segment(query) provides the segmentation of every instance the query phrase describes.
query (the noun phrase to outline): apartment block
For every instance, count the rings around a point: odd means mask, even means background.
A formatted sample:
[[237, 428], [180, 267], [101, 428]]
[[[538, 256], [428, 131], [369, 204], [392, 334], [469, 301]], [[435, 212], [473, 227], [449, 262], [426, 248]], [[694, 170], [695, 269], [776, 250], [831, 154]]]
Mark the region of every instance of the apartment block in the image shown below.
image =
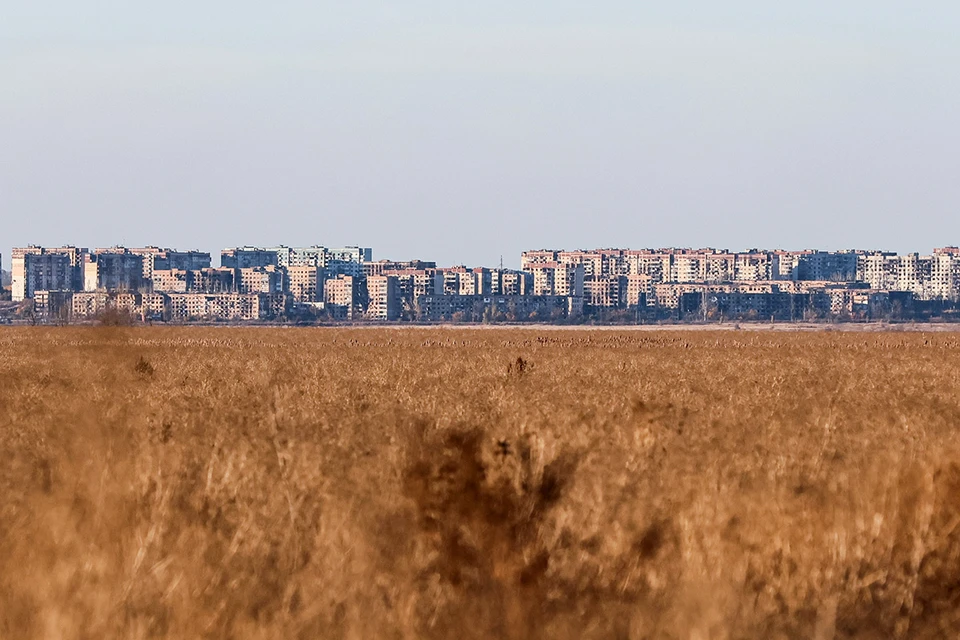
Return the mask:
[[71, 298], [71, 307], [73, 319], [86, 319], [95, 317], [107, 310], [110, 294], [105, 291], [91, 291], [89, 292], [74, 292]]
[[862, 314], [880, 316], [890, 311], [892, 300], [891, 292], [883, 290], [869, 289], [831, 288], [826, 290], [830, 300], [830, 313], [834, 315], [858, 315]]
[[221, 251], [221, 266], [238, 269], [273, 266], [288, 268], [292, 267], [309, 266], [325, 269], [326, 273], [332, 277], [341, 274], [359, 277], [364, 275], [363, 265], [372, 260], [372, 249], [359, 247], [326, 248], [322, 246], [300, 247], [281, 246], [272, 247], [256, 247], [248, 246], [225, 249]]
[[75, 292], [62, 290], [52, 291], [39, 290], [34, 292], [33, 298], [34, 302], [34, 311], [40, 316], [53, 319], [68, 319], [72, 311], [72, 298]]
[[84, 291], [138, 291], [146, 285], [144, 278], [144, 256], [133, 253], [121, 247], [106, 249], [100, 249], [84, 255], [83, 271], [84, 275]]
[[734, 275], [734, 281], [759, 281], [774, 280], [779, 271], [778, 257], [775, 253], [752, 250], [746, 253], [735, 254]]
[[672, 254], [656, 252], [651, 250], [643, 251], [628, 251], [626, 255], [628, 275], [644, 275], [649, 277], [652, 283], [659, 283], [669, 279], [672, 271]]
[[504, 296], [527, 295], [532, 294], [533, 288], [533, 278], [532, 274], [522, 271], [501, 270], [499, 273], [499, 291], [493, 292]]
[[554, 263], [558, 262], [558, 251], [550, 250], [538, 250], [534, 251], [526, 251], [521, 254], [521, 270], [525, 272], [530, 272], [532, 266], [548, 263]]
[[181, 322], [192, 320], [240, 320], [247, 321], [264, 320], [276, 317], [289, 308], [289, 297], [285, 294], [276, 294], [258, 293], [252, 294], [230, 293], [220, 293], [218, 294], [168, 294], [169, 302], [166, 311], [172, 321]]
[[830, 252], [813, 251], [803, 253], [797, 257], [796, 274], [796, 279], [803, 280], [845, 282], [855, 281], [857, 276], [858, 254], [852, 251], [842, 252]]
[[733, 291], [731, 283], [660, 283], [652, 286], [652, 298], [654, 305], [666, 309], [681, 309], [681, 300], [685, 295], [692, 294], [702, 297], [720, 293], [729, 293]]
[[380, 260], [374, 262], [368, 261], [363, 263], [363, 276], [380, 275], [390, 272], [396, 272], [412, 270], [419, 271], [438, 268], [436, 262], [418, 260], [402, 261]]
[[211, 267], [211, 255], [207, 252], [201, 252], [196, 250], [180, 251], [168, 248], [150, 247], [132, 248], [126, 250], [132, 254], [143, 257], [143, 278], [148, 281], [152, 279], [154, 270], [177, 270], [190, 271]]
[[144, 320], [154, 320], [165, 321], [170, 319], [170, 299], [168, 295], [160, 292], [155, 292], [151, 293], [143, 293], [141, 299], [141, 315]]
[[[480, 295], [441, 295], [422, 296], [417, 302], [421, 312], [420, 319], [428, 321], [445, 321], [454, 320], [476, 322], [485, 320], [498, 321], [542, 321], [563, 319], [571, 315], [571, 299], [561, 296], [497, 295], [486, 296]], [[572, 304], [573, 316], [579, 312], [576, 301]]]
[[775, 291], [754, 292], [733, 290], [729, 291], [717, 291], [706, 295], [690, 292], [683, 294], [679, 307], [681, 314], [689, 314], [706, 319], [720, 317], [752, 319], [768, 319], [772, 318], [785, 321], [801, 318], [805, 309], [808, 305], [806, 296], [801, 295], [797, 296]]
[[268, 249], [246, 246], [221, 250], [221, 267], [235, 269], [240, 269], [271, 266], [276, 266], [280, 263], [276, 249]]
[[380, 320], [399, 320], [401, 308], [396, 276], [382, 276], [372, 276], [367, 278], [367, 293], [369, 301], [366, 314], [368, 318]]
[[397, 290], [402, 312], [407, 312], [411, 317], [415, 317], [419, 314], [416, 305], [416, 301], [420, 296], [442, 293], [444, 289], [444, 275], [442, 271], [434, 268], [418, 269], [404, 269], [384, 271], [379, 275], [396, 277]]
[[913, 253], [900, 255], [889, 252], [867, 252], [858, 254], [857, 274], [856, 280], [868, 284], [872, 289], [912, 293], [918, 300], [934, 300], [953, 301], [960, 298], [960, 256], [949, 249], [938, 249], [930, 256], [923, 256]]
[[33, 298], [37, 290], [72, 290], [75, 281], [74, 274], [75, 269], [71, 264], [69, 257], [63, 254], [53, 253], [38, 254], [28, 253], [19, 261], [15, 254], [13, 261], [12, 300], [17, 301]]
[[242, 294], [256, 294], [261, 293], [265, 294], [282, 293], [286, 290], [286, 270], [271, 264], [270, 266], [260, 267], [241, 268], [237, 270], [238, 276], [236, 280], [238, 292]]
[[102, 290], [100, 291], [76, 292], [72, 294], [72, 315], [74, 320], [87, 320], [95, 318], [106, 311], [117, 311], [134, 318], [143, 316], [143, 294], [136, 292], [118, 291], [110, 292]]
[[653, 283], [652, 279], [649, 275], [639, 274], [632, 274], [623, 277], [623, 305], [628, 308], [644, 307], [648, 305], [649, 301], [653, 300]]
[[323, 292], [324, 298], [324, 309], [335, 319], [352, 320], [359, 317], [363, 305], [360, 285], [362, 279], [344, 275], [339, 275], [334, 278], [328, 279], [324, 282]]
[[219, 267], [221, 268], [209, 268], [191, 272], [192, 281], [189, 292], [210, 294], [229, 293], [237, 293], [240, 286], [240, 269]]
[[294, 266], [286, 268], [287, 282], [287, 287], [295, 302], [300, 303], [311, 303], [323, 301], [323, 291], [324, 269], [316, 266]]
[[[521, 262], [524, 270], [532, 273], [554, 263], [583, 265], [585, 278], [639, 275], [649, 276], [653, 284], [666, 283], [682, 283], [755, 281], [807, 279], [811, 280], [852, 281], [857, 278], [860, 252], [851, 251], [831, 252], [809, 251], [762, 251], [754, 249], [744, 252], [733, 252], [708, 248], [701, 249], [666, 248], [662, 249], [630, 250], [604, 249], [585, 251], [534, 251], [522, 253]], [[549, 278], [539, 277], [542, 286]]]
[[537, 295], [573, 297], [582, 297], [584, 288], [584, 265], [580, 263], [568, 263], [546, 262], [532, 264], [528, 270], [533, 276], [533, 295]]
[[354, 246], [335, 248], [328, 249], [328, 259], [325, 267], [328, 273], [333, 275], [342, 274], [361, 278], [364, 274], [363, 265], [368, 262], [372, 261], [372, 249]]
[[616, 308], [621, 306], [626, 282], [626, 276], [591, 276], [584, 279], [584, 305], [589, 308]]
[[13, 302], [33, 298], [35, 292], [40, 290], [49, 291], [61, 290], [66, 291], [77, 291], [83, 289], [83, 264], [87, 249], [70, 246], [54, 248], [46, 248], [33, 245], [23, 248], [14, 248], [12, 252], [12, 268], [11, 281]]
[[671, 255], [671, 267], [668, 282], [683, 283], [698, 282], [702, 282], [706, 280], [706, 256], [701, 252], [679, 252]]
[[[267, 248], [266, 251], [272, 252], [276, 255], [275, 264], [284, 268], [299, 267], [307, 267], [324, 268], [328, 260], [328, 250], [324, 247], [320, 246], [302, 247], [293, 247], [279, 246]], [[259, 266], [268, 266], [266, 265], [256, 265]]]
[[186, 293], [192, 291], [195, 271], [178, 269], [169, 269], [165, 270], [154, 270], [151, 274], [152, 290], [156, 292], [179, 293]]
[[930, 261], [932, 261], [930, 291], [932, 299], [946, 300], [953, 302], [960, 301], [960, 250], [955, 247], [935, 249]]

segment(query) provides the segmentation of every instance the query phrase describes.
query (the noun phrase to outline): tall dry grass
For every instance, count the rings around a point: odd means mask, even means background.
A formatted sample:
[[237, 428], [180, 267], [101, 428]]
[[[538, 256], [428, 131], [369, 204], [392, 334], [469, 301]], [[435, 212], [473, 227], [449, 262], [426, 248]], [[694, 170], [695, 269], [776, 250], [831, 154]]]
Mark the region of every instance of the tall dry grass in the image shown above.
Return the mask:
[[439, 330], [62, 328], [0, 330], [0, 638], [938, 638], [960, 636], [960, 354], [960, 335], [568, 332]]

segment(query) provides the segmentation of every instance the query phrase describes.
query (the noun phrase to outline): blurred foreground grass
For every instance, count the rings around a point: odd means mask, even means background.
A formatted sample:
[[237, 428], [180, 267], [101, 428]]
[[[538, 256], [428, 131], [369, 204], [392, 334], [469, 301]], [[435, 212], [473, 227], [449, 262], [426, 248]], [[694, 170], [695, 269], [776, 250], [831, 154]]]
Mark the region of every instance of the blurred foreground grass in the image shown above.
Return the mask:
[[27, 328], [0, 330], [0, 638], [861, 638], [960, 637], [960, 334], [653, 333], [513, 330]]

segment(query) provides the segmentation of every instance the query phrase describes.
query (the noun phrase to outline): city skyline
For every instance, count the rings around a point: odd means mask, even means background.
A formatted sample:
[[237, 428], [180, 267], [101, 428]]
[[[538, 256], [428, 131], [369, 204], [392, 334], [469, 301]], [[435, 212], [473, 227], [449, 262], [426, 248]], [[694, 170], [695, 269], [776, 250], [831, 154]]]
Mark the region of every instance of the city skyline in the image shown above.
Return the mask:
[[[502, 259], [503, 268], [521, 269], [521, 254], [530, 251], [548, 250], [563, 251], [588, 251], [609, 249], [630, 250], [660, 250], [669, 249], [726, 251], [732, 253], [746, 253], [754, 250], [799, 252], [806, 251], [836, 252], [855, 251], [890, 253], [901, 255], [917, 254], [922, 255], [931, 253], [936, 248], [960, 245], [960, 234], [955, 242], [935, 243], [916, 249], [898, 250], [894, 247], [843, 246], [825, 243], [818, 246], [754, 245], [730, 246], [718, 244], [672, 244], [624, 245], [612, 244], [590, 245], [557, 245], [527, 246], [515, 254], [500, 254], [495, 251], [486, 252], [496, 257], [488, 262], [472, 262], [458, 259], [446, 260], [436, 259], [434, 253], [443, 253], [449, 255], [449, 251], [414, 255], [409, 252], [401, 252], [397, 255], [389, 255], [378, 249], [376, 259], [403, 261], [428, 260], [444, 266], [499, 267]], [[15, 247], [54, 247], [63, 246], [84, 247], [92, 250], [113, 248], [160, 247], [175, 248], [181, 251], [196, 251], [209, 253], [213, 261], [217, 261], [223, 252], [232, 248], [249, 247], [305, 247], [362, 246], [345, 244], [293, 243], [287, 238], [287, 242], [265, 243], [244, 243], [206, 248], [188, 242], [180, 243], [150, 242], [137, 243], [119, 242], [115, 243], [59, 242], [44, 243], [36, 241], [9, 244], [6, 248], [0, 247], [0, 270], [10, 273], [12, 265], [10, 248]]]
[[782, 321], [842, 319], [950, 319], [960, 313], [960, 247], [936, 247], [927, 255], [854, 249], [841, 251], [752, 249], [742, 252], [713, 248], [530, 250], [522, 252], [520, 270], [492, 266], [438, 265], [436, 261], [375, 259], [372, 247], [274, 246], [255, 245], [222, 249], [216, 268], [210, 253], [149, 246], [88, 248], [71, 246], [13, 248], [10, 298], [15, 306], [5, 305], [2, 321], [87, 322], [113, 312], [145, 322], [268, 321], [308, 323], [357, 320], [431, 322], [443, 321], [468, 322], [580, 321], [583, 317], [602, 322], [733, 319]]

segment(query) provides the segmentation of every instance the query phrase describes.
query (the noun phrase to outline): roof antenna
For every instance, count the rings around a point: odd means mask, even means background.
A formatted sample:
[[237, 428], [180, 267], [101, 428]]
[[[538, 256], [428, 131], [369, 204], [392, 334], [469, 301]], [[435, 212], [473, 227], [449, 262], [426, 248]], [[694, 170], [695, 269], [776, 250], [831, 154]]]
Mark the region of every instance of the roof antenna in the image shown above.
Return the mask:
[[500, 268], [499, 266], [500, 271], [503, 271], [503, 257], [501, 253], [500, 260]]

